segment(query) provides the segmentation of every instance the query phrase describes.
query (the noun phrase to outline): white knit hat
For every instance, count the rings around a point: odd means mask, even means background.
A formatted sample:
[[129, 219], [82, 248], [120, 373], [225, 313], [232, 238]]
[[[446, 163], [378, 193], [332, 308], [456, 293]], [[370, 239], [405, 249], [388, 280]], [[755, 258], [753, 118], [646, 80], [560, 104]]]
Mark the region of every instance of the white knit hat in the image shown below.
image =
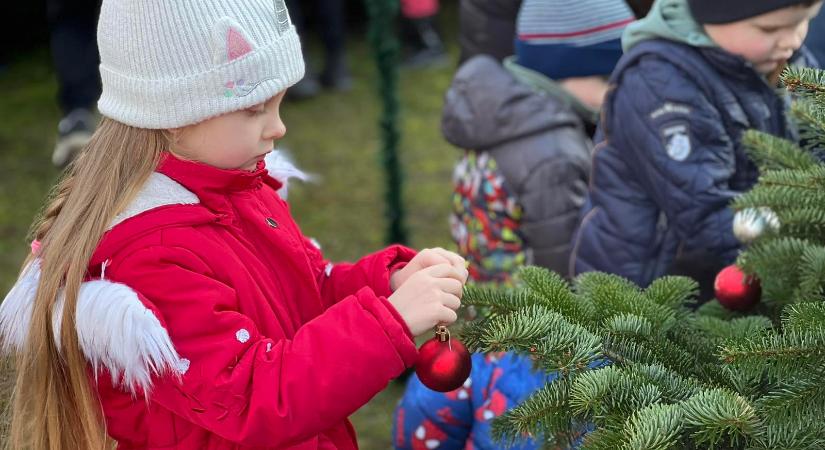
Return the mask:
[[305, 69], [298, 36], [282, 0], [103, 0], [98, 27], [98, 42], [101, 59], [100, 69], [103, 89], [98, 105], [101, 114], [131, 126], [154, 129], [174, 128], [196, 123], [221, 114], [250, 107], [266, 100], [299, 81], [303, 77]]

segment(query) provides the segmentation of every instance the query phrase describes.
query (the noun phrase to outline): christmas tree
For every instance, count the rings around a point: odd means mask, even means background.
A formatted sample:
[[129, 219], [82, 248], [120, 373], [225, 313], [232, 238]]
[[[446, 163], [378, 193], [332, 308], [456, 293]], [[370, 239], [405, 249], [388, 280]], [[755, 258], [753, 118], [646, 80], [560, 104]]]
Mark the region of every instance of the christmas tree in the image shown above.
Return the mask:
[[466, 325], [461, 335], [469, 348], [482, 352], [511, 351], [530, 357], [538, 369], [558, 372], [560, 377], [494, 421], [493, 433], [504, 443], [517, 441], [527, 435], [541, 438], [553, 445], [571, 445], [584, 428], [589, 430], [581, 444], [585, 449], [690, 449], [694, 448], [769, 449], [825, 449], [825, 241], [825, 165], [819, 161], [818, 150], [825, 148], [825, 74], [810, 69], [788, 69], [783, 76], [784, 84], [797, 98], [790, 112], [800, 129], [801, 146], [758, 132], [748, 132], [746, 142], [761, 172], [760, 180], [753, 190], [734, 201], [736, 235], [749, 244], [735, 265], [754, 279], [750, 294], [756, 305], [712, 301], [700, 306], [695, 303], [698, 285], [687, 277], [663, 277], [643, 290], [621, 277], [594, 272], [581, 275], [571, 285], [557, 274], [531, 266], [520, 271], [516, 287], [468, 287], [463, 301], [479, 310], [480, 318]]

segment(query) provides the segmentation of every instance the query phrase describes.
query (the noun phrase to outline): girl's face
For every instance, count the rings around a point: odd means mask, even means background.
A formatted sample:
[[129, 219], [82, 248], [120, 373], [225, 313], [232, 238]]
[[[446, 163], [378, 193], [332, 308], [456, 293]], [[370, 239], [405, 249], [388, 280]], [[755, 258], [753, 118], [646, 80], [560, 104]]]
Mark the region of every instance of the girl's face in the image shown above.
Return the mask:
[[808, 31], [808, 22], [818, 13], [821, 6], [821, 1], [808, 7], [798, 6], [790, 6], [747, 19], [725, 24], [705, 24], [705, 31], [721, 48], [729, 52], [743, 57], [754, 65], [757, 71], [763, 74], [769, 74], [790, 58], [795, 51], [799, 49]]
[[175, 137], [170, 153], [183, 159], [201, 162], [222, 169], [231, 169], [254, 170], [259, 162], [273, 149], [275, 141], [283, 137], [287, 130], [280, 117], [279, 109], [285, 90], [265, 102], [244, 110], [227, 113], [183, 128], [172, 130]]

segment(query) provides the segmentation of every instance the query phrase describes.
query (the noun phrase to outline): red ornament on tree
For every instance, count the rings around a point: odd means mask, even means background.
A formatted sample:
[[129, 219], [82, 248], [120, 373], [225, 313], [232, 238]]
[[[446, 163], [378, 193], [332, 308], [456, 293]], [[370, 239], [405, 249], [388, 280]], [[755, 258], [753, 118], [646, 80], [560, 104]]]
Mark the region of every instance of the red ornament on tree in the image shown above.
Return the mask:
[[415, 369], [416, 373], [423, 384], [434, 391], [443, 392], [449, 392], [462, 386], [470, 374], [472, 365], [470, 354], [464, 345], [458, 340], [451, 337], [448, 329], [444, 326], [439, 326], [436, 331], [436, 336], [423, 344], [419, 350], [419, 356]]
[[755, 304], [759, 302], [761, 297], [761, 285], [758, 279], [754, 276], [746, 276], [736, 265], [731, 265], [722, 269], [716, 277], [714, 285], [715, 293], [717, 300], [726, 308], [733, 311], [747, 311]]

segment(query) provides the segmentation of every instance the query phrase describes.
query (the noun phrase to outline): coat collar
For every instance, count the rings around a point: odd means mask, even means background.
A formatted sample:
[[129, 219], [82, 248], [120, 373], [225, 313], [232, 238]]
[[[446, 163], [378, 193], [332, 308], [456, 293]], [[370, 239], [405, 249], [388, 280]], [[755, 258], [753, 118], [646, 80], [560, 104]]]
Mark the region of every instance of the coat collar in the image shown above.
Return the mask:
[[[251, 189], [265, 182], [278, 192], [280, 198], [287, 199], [289, 179], [296, 178], [303, 181], [312, 180], [313, 176], [297, 168], [287, 153], [281, 150], [270, 153], [255, 171], [229, 170], [218, 169], [201, 163], [182, 160], [168, 154], [162, 159], [157, 172], [151, 175], [137, 195], [123, 211], [117, 215], [108, 228], [90, 261], [90, 267], [96, 267], [112, 253], [141, 234], [149, 233], [156, 229], [170, 226], [193, 225], [224, 220], [226, 210], [231, 207], [227, 194], [235, 190]], [[145, 220], [128, 220], [138, 216], [146, 216]]]
[[156, 171], [167, 176], [181, 185], [202, 200], [216, 194], [224, 195], [228, 192], [255, 189], [261, 186], [266, 170], [266, 164], [262, 161], [258, 163], [256, 169], [250, 171], [237, 169], [221, 169], [200, 162], [183, 160], [169, 153], [165, 153]]

